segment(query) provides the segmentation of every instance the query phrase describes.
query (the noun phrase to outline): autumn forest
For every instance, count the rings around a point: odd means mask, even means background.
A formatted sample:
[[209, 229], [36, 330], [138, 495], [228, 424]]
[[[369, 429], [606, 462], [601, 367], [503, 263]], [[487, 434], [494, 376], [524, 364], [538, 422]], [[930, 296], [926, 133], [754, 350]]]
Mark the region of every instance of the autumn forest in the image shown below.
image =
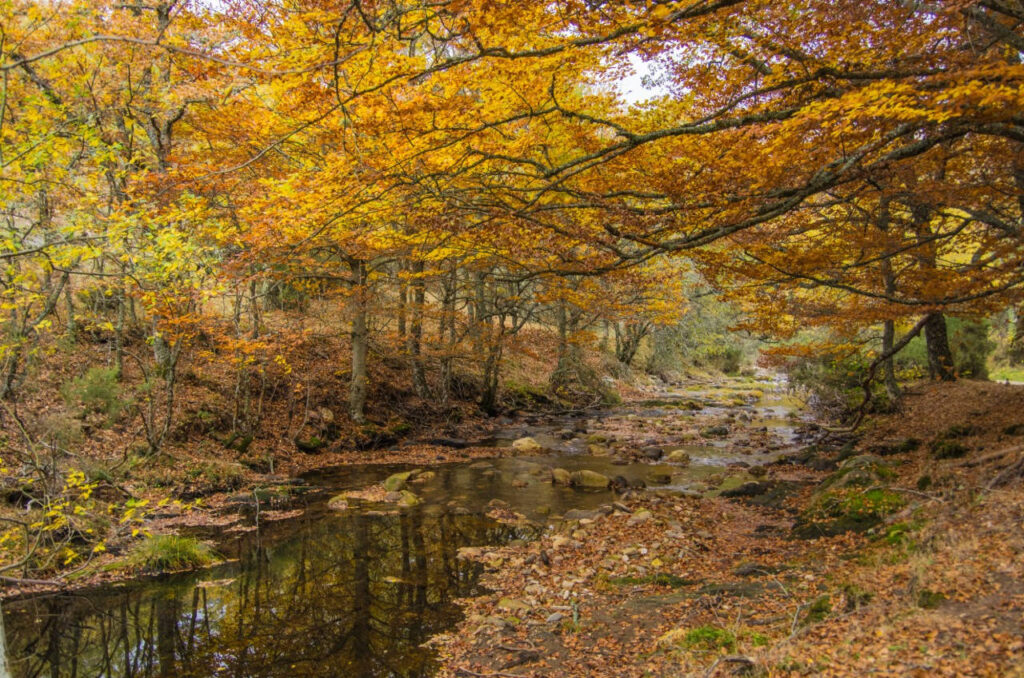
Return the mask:
[[[1024, 334], [1024, 2], [1013, 0], [0, 0], [0, 592], [5, 598], [0, 637], [0, 675], [276, 675], [285, 660], [298, 675], [408, 676], [675, 675], [1020, 675], [1024, 450]], [[103, 583], [198, 569], [119, 599]], [[279, 608], [278, 622], [260, 617], [260, 597]], [[61, 596], [82, 589], [94, 610]], [[305, 571], [328, 573], [309, 591]], [[296, 631], [274, 639], [275, 623]]]

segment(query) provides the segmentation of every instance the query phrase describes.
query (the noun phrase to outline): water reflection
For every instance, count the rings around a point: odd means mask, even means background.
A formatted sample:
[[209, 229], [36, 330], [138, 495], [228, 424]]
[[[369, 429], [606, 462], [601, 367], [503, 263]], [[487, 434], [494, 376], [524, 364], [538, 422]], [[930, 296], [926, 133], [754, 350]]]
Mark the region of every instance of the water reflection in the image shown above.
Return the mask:
[[11, 673], [14, 677], [58, 676], [409, 676], [429, 675], [433, 657], [420, 643], [449, 626], [457, 613], [452, 598], [476, 593], [477, 566], [455, 558], [459, 546], [501, 542], [513, 536], [509, 529], [478, 515], [457, 515], [426, 509], [395, 514], [355, 513], [342, 517], [311, 512], [306, 519], [279, 526], [291, 536], [262, 532], [240, 545], [241, 561], [193, 576], [177, 576], [163, 582], [104, 589], [92, 594], [46, 596], [8, 604], [5, 610]]

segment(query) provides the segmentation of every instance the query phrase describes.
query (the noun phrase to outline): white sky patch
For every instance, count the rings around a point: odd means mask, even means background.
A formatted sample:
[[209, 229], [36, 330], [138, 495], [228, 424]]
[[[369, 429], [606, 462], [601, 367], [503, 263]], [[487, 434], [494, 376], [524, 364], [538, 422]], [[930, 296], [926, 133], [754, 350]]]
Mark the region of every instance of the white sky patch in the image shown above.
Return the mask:
[[650, 99], [667, 95], [669, 90], [658, 83], [658, 67], [656, 63], [644, 61], [641, 57], [631, 53], [628, 57], [632, 72], [616, 84], [616, 88], [623, 100], [628, 104], [635, 104], [644, 102]]

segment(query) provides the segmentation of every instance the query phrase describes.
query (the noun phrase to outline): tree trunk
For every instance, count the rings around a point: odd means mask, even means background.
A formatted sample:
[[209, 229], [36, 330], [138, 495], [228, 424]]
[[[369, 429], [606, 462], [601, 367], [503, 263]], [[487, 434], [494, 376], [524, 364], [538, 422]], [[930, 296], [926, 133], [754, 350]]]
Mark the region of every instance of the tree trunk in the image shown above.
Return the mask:
[[419, 398], [426, 400], [429, 396], [421, 355], [422, 351], [423, 315], [425, 301], [425, 282], [423, 278], [424, 264], [421, 260], [412, 264], [411, 269], [414, 277], [411, 283], [412, 293], [412, 313], [407, 344], [407, 352], [409, 357], [414, 389]]
[[356, 424], [365, 424], [365, 409], [367, 394], [367, 365], [368, 337], [365, 282], [366, 282], [365, 262], [354, 260], [350, 262], [354, 290], [351, 326], [351, 366], [352, 370], [349, 393], [349, 415]]
[[928, 317], [925, 327], [925, 333], [930, 371], [933, 377], [943, 381], [952, 381], [956, 379], [952, 354], [949, 343], [945, 316], [940, 312], [931, 312]]
[[457, 339], [455, 315], [455, 309], [458, 287], [458, 269], [452, 264], [452, 269], [444, 280], [444, 288], [439, 337], [439, 341], [444, 347], [444, 354], [441, 359], [440, 398], [441, 402], [446, 404], [449, 399], [453, 380], [454, 356]]
[[[895, 376], [894, 359], [891, 355], [883, 364], [884, 385], [891, 404], [895, 406], [899, 401], [901, 395], [898, 383]], [[887, 320], [883, 322], [882, 354], [885, 355], [891, 352], [893, 348], [895, 339], [895, 322], [892, 320]]]

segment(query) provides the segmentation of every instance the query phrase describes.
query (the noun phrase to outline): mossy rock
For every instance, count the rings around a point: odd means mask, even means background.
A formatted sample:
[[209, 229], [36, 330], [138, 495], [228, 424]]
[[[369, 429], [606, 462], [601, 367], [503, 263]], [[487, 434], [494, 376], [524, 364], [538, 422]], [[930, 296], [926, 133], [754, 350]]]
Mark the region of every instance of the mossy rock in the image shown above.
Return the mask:
[[408, 508], [416, 506], [422, 503], [422, 499], [412, 492], [407, 490], [400, 490], [400, 497], [396, 502], [399, 507]]
[[608, 488], [612, 482], [606, 475], [585, 469], [571, 473], [572, 486], [587, 490], [603, 490]]
[[552, 483], [569, 487], [572, 483], [572, 475], [568, 470], [561, 468], [554, 468], [551, 470], [552, 478]]
[[894, 470], [884, 462], [882, 458], [875, 455], [865, 454], [846, 459], [833, 474], [826, 478], [821, 484], [821, 489], [837, 489], [849, 487], [869, 487], [880, 484], [892, 478], [896, 475]]
[[307, 454], [315, 454], [321, 451], [326, 446], [326, 442], [317, 436], [312, 436], [307, 439], [296, 438], [294, 442], [298, 450]]
[[415, 471], [407, 471], [393, 474], [383, 481], [383, 487], [389, 492], [398, 492], [404, 489], [411, 478], [415, 473]]

